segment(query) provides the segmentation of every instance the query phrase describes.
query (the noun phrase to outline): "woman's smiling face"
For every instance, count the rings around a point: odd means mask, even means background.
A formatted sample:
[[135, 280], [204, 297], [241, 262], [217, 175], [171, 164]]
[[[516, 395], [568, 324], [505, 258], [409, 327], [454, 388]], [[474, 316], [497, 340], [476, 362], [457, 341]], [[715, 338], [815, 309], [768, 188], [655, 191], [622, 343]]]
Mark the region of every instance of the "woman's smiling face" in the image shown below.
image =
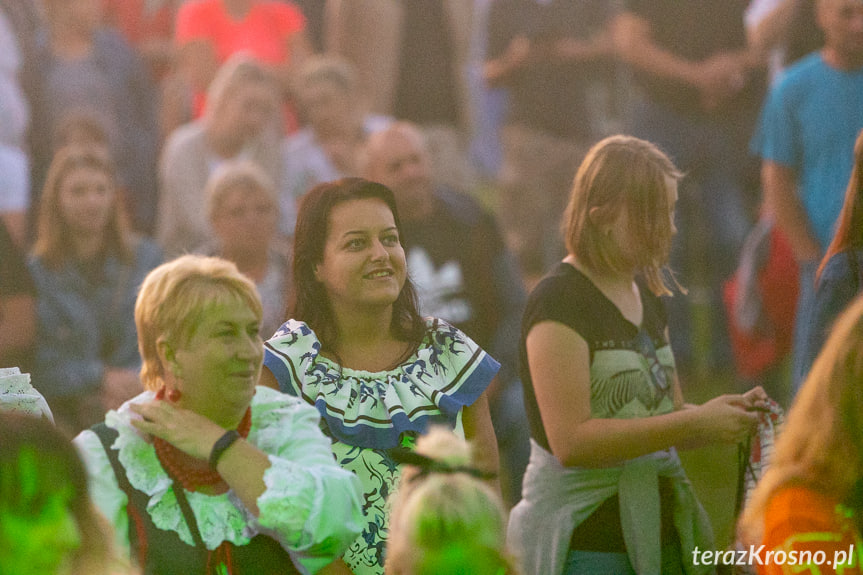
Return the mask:
[[178, 346], [174, 358], [175, 375], [179, 376], [179, 388], [182, 393], [180, 406], [209, 417], [230, 405], [232, 411], [245, 409], [251, 402], [260, 373], [263, 356], [263, 343], [259, 335], [260, 319], [244, 300], [238, 296], [228, 296], [203, 307], [197, 319], [199, 323], [188, 341]]
[[321, 263], [315, 267], [315, 277], [324, 287], [334, 310], [359, 307], [390, 307], [397, 299], [405, 283], [406, 275], [405, 255], [392, 212], [385, 202], [376, 198], [366, 198], [346, 201], [335, 206], [329, 214], [328, 234]]

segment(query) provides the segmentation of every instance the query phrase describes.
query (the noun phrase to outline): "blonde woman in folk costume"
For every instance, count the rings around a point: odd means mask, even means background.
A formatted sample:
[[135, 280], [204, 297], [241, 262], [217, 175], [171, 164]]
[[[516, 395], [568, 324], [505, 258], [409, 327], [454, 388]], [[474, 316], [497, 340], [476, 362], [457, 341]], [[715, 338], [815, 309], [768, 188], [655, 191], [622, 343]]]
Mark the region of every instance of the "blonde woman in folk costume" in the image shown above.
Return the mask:
[[143, 283], [134, 311], [143, 366], [140, 376], [147, 390], [106, 415], [104, 423], [82, 433], [74, 440], [84, 457], [96, 505], [114, 526], [117, 539], [146, 573], [267, 574], [317, 573], [339, 555], [360, 529], [359, 487], [354, 477], [335, 465], [326, 437], [318, 430], [318, 414], [303, 402], [257, 385], [263, 352], [259, 329], [263, 309], [253, 283], [228, 261], [217, 258], [187, 255], [154, 269]]

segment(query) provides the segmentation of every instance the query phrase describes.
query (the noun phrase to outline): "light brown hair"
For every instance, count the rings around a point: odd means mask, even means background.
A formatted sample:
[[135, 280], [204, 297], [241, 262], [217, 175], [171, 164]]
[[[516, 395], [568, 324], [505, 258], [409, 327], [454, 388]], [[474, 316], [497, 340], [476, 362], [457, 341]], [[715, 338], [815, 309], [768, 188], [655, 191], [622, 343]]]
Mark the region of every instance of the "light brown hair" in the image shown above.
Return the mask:
[[34, 255], [41, 258], [49, 267], [58, 267], [72, 256], [73, 243], [70, 232], [61, 209], [59, 195], [65, 178], [75, 169], [90, 168], [100, 171], [109, 177], [114, 187], [114, 208], [104, 232], [103, 248], [114, 252], [125, 261], [131, 261], [134, 256], [134, 239], [129, 231], [115, 174], [115, 168], [108, 154], [103, 148], [77, 145], [66, 147], [58, 151], [52, 160], [40, 200], [37, 224], [37, 235], [33, 250]]
[[852, 171], [846, 191], [842, 208], [838, 218], [837, 230], [819, 265], [816, 276], [816, 281], [819, 280], [828, 261], [835, 255], [850, 249], [863, 249], [863, 130], [861, 130], [856, 140], [854, 148], [854, 162]]
[[351, 63], [340, 57], [316, 55], [311, 57], [304, 62], [299, 72], [299, 83], [301, 90], [320, 82], [325, 82], [333, 85], [346, 94], [355, 94], [358, 87], [356, 72]]
[[[278, 87], [271, 73], [246, 53], [239, 53], [230, 57], [218, 70], [207, 91], [207, 104], [204, 114], [210, 120], [219, 114], [228, 98], [240, 87], [250, 83], [263, 84], [269, 86], [274, 94], [278, 94]], [[278, 117], [278, 111], [274, 110], [274, 115]]]
[[[88, 489], [86, 469], [77, 451], [68, 437], [46, 420], [19, 413], [0, 412], [0, 427], [3, 431], [0, 440], [0, 515], [14, 513], [20, 516], [38, 517], [39, 507], [53, 495], [68, 489], [71, 496], [66, 507], [73, 517], [81, 539], [81, 546], [70, 553], [69, 560], [70, 568], [68, 572], [75, 575], [106, 573], [105, 567], [112, 549], [109, 526], [105, 524], [93, 505]], [[22, 475], [21, 461], [27, 457], [33, 465], [37, 482], [30, 487], [31, 492], [25, 493], [22, 484], [29, 482]]]
[[161, 265], [149, 273], [142, 284], [135, 306], [135, 321], [137, 330], [139, 351], [142, 359], [141, 380], [146, 389], [156, 391], [162, 386], [163, 368], [157, 349], [159, 340], [163, 338], [176, 347], [183, 347], [193, 336], [207, 310], [214, 305], [228, 301], [242, 301], [253, 311], [259, 321], [263, 315], [261, 302], [255, 284], [248, 278], [239, 272], [234, 263], [220, 258], [194, 255], [185, 255]]
[[[480, 575], [515, 575], [517, 570], [505, 544], [506, 517], [500, 498], [485, 482], [465, 472], [420, 469], [407, 465], [401, 479], [398, 492], [392, 499], [392, 510], [385, 571], [386, 575], [441, 575], [465, 573]], [[470, 445], [445, 427], [435, 427], [417, 441], [417, 452], [450, 468], [462, 468], [471, 464]]]
[[750, 504], [743, 513], [739, 528], [742, 539], [753, 544], [762, 538], [764, 512], [773, 494], [787, 485], [801, 485], [844, 501], [863, 472], [863, 298], [858, 297], [838, 319], [823, 349], [817, 358], [788, 415], [785, 425], [776, 442], [774, 454], [769, 467], [753, 494]]
[[[669, 215], [668, 179], [680, 180], [683, 176], [667, 156], [652, 143], [631, 136], [615, 135], [602, 140], [591, 148], [577, 171], [564, 217], [563, 230], [566, 248], [578, 261], [589, 269], [602, 273], [622, 273], [639, 272], [643, 274], [651, 290], [658, 295], [671, 295], [666, 278], [666, 268], [674, 230]], [[629, 245], [634, 248], [625, 253], [618, 244], [603, 231], [625, 212], [627, 216]]]

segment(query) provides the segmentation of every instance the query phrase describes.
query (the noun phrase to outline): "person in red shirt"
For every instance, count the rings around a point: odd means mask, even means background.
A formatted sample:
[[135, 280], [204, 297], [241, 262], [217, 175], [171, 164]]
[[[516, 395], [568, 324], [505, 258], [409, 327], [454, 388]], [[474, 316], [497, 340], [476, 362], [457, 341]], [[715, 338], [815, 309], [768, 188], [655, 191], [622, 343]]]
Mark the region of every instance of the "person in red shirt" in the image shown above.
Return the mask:
[[258, 61], [272, 68], [289, 100], [294, 71], [312, 51], [305, 32], [306, 20], [301, 10], [291, 3], [272, 0], [196, 0], [182, 5], [177, 14], [174, 40], [178, 47], [178, 70], [196, 92], [195, 115], [198, 116], [203, 109], [203, 94], [219, 66], [235, 53], [246, 52]]

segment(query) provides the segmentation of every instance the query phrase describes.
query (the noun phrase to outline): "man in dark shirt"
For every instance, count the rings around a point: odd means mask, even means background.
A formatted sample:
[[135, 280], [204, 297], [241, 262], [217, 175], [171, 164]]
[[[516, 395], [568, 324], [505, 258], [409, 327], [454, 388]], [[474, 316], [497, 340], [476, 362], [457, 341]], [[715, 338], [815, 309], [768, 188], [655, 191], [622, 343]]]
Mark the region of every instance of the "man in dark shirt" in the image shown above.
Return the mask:
[[502, 367], [490, 397], [493, 418], [506, 477], [501, 482], [505, 498], [513, 504], [520, 495], [520, 479], [526, 465], [528, 452], [526, 423], [516, 369], [519, 329], [525, 294], [514, 260], [502, 241], [495, 220], [472, 197], [433, 184], [429, 158], [422, 135], [413, 124], [399, 122], [371, 136], [367, 145], [364, 175], [391, 188], [394, 192], [403, 226], [402, 244], [405, 250], [409, 273], [419, 296], [422, 315], [442, 318], [462, 330], [501, 363]]
[[[713, 364], [730, 366], [727, 340], [719, 297], [720, 285], [736, 266], [737, 257], [751, 223], [742, 186], [747, 161], [746, 146], [763, 95], [765, 71], [747, 49], [743, 15], [749, 0], [725, 0], [716, 3], [697, 0], [627, 0], [613, 27], [615, 46], [622, 59], [631, 65], [643, 97], [635, 101], [628, 132], [658, 144], [687, 175], [682, 184], [677, 219], [678, 234], [672, 254], [672, 266], [685, 286], [703, 279], [711, 294]], [[668, 308], [672, 345], [685, 369], [692, 354], [691, 313], [684, 298], [672, 298]], [[699, 278], [693, 269], [695, 263], [704, 268]]]
[[611, 44], [606, 25], [611, 15], [608, 0], [493, 0], [488, 17], [488, 43], [483, 75], [488, 85], [503, 87], [509, 92], [509, 114], [502, 134], [503, 162], [500, 175], [502, 224], [525, 272], [531, 275], [539, 275], [563, 256], [563, 246], [558, 232], [559, 222], [576, 168], [589, 147], [601, 135], [588, 101], [589, 90], [597, 72], [609, 63]]

